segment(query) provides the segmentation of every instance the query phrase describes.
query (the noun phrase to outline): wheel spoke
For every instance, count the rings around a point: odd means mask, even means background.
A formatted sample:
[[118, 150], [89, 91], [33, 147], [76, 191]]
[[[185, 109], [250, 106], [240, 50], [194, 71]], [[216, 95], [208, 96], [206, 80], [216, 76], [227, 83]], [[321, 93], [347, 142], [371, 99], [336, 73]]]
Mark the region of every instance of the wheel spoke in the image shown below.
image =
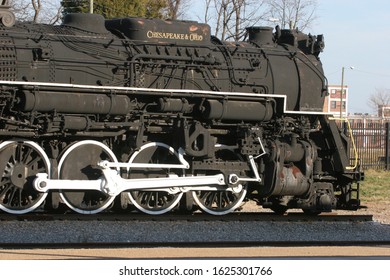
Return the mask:
[[228, 205], [230, 202], [229, 194], [226, 192], [222, 192], [224, 193], [221, 193], [223, 197], [225, 204], [226, 205]]
[[144, 206], [148, 208], [152, 208], [151, 205], [152, 207], [151, 203], [152, 199], [152, 194], [149, 192], [145, 192], [143, 195], [143, 197], [144, 199], [140, 201], [143, 201], [143, 204], [146, 205]]
[[[222, 190], [214, 191], [193, 191], [192, 195], [196, 204], [200, 207], [201, 210], [207, 213], [214, 215], [223, 215], [232, 212], [240, 206], [246, 195], [247, 189], [247, 185], [242, 185], [241, 190], [237, 193], [233, 193], [232, 190], [220, 191]], [[241, 157], [236, 154], [233, 150], [223, 149], [216, 153], [216, 157], [215, 160], [228, 161], [242, 161]], [[218, 171], [213, 171], [215, 172], [208, 175], [213, 175]]]
[[224, 193], [220, 192], [218, 194], [219, 208], [224, 208], [225, 204], [224, 202], [226, 201], [223, 199], [223, 194]]
[[28, 149], [27, 150], [27, 151], [22, 161], [20, 162], [27, 163], [28, 163], [28, 161], [33, 150], [30, 148]]
[[[0, 187], [4, 186], [5, 185], [10, 183], [10, 179], [8, 178], [6, 178], [6, 179], [0, 182]], [[4, 176], [3, 178], [5, 178]]]
[[[148, 214], [157, 215], [165, 213], [171, 210], [179, 203], [183, 193], [172, 194], [162, 191], [145, 191], [142, 190], [138, 191], [133, 191], [129, 192], [129, 199], [138, 210]], [[179, 163], [178, 155], [172, 152], [173, 150], [171, 147], [165, 144], [157, 142], [151, 142], [153, 143], [148, 143], [141, 147], [139, 151], [135, 152], [130, 159], [128, 163], [148, 163], [175, 164]], [[164, 169], [134, 169], [136, 168], [130, 170], [128, 178], [157, 178], [166, 177], [171, 173], [170, 170]], [[182, 173], [182, 169], [178, 171]], [[182, 174], [175, 174], [181, 176]]]
[[45, 168], [43, 167], [37, 169], [33, 171], [35, 171], [35, 173], [43, 173], [45, 170]]
[[9, 201], [8, 205], [12, 206], [12, 202], [14, 199], [15, 194], [16, 192], [16, 188], [12, 188], [11, 191], [10, 195], [9, 196]]
[[158, 196], [159, 192], [155, 192], [154, 197], [154, 207], [156, 207], [156, 208], [160, 206], [162, 201], [159, 201], [159, 197]]
[[216, 192], [211, 192], [209, 195], [209, 197], [211, 197], [209, 204], [209, 205], [211, 208], [214, 204], [215, 202], [216, 204], [217, 194]]
[[[34, 210], [42, 204], [48, 193], [42, 193], [35, 190], [31, 185], [32, 179], [38, 172], [50, 174], [50, 161], [44, 151], [36, 142], [19, 140], [17, 141], [7, 141], [0, 143], [0, 155], [2, 176], [0, 186], [0, 209], [9, 213], [16, 214], [22, 214], [30, 212]], [[28, 165], [29, 161], [39, 162], [39, 172], [38, 168], [30, 169]], [[27, 175], [26, 170], [28, 170]]]
[[30, 162], [27, 163], [27, 167], [31, 168], [33, 166], [39, 161], [42, 160], [38, 157], [33, 158]]
[[0, 193], [0, 197], [5, 196], [9, 190], [14, 186], [11, 185], [9, 185], [5, 187]]
[[17, 190], [18, 196], [18, 200], [17, 200], [19, 204], [19, 205], [17, 206], [22, 207], [24, 200], [25, 200], [23, 196], [22, 198], [22, 190], [20, 189]]
[[23, 158], [24, 150], [29, 148], [27, 146], [26, 148], [23, 144], [23, 142], [19, 143], [18, 142], [17, 149], [17, 155], [16, 162], [23, 163]]
[[11, 158], [13, 161], [12, 162], [10, 161], [13, 165], [17, 162], [16, 157], [17, 159], [17, 150], [18, 146], [17, 144], [13, 150], [12, 156]]

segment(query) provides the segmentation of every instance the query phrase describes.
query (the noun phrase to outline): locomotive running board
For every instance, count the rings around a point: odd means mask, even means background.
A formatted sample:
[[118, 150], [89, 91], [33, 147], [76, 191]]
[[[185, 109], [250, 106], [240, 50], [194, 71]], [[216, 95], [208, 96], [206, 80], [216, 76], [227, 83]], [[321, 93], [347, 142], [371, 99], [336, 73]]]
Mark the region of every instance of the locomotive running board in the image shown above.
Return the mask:
[[101, 91], [113, 91], [120, 92], [123, 94], [127, 94], [142, 93], [146, 94], [151, 93], [155, 93], [168, 94], [168, 95], [188, 93], [193, 94], [207, 94], [211, 96], [228, 97], [244, 97], [257, 98], [261, 97], [268, 98], [279, 98], [283, 100], [283, 112], [289, 114], [296, 114], [319, 115], [327, 115], [331, 116], [333, 113], [324, 112], [320, 111], [295, 111], [287, 110], [287, 100], [288, 96], [285, 94], [264, 94], [241, 92], [233, 92], [211, 91], [203, 90], [181, 89], [167, 89], [145, 88], [130, 87], [110, 86], [104, 86], [84, 85], [78, 84], [56, 83], [38, 82], [12, 81], [8, 81], [0, 80], [0, 85], [4, 85], [28, 87], [28, 86], [33, 87], [39, 89], [39, 87], [64, 88], [83, 89]]

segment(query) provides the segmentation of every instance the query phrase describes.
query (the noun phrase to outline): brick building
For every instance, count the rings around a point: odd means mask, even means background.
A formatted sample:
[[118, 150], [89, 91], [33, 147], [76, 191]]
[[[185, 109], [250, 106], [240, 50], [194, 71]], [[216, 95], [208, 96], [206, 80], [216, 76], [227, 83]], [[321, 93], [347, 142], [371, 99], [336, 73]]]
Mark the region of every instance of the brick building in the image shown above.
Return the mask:
[[340, 117], [340, 106], [342, 106], [341, 110], [343, 118], [348, 118], [357, 146], [361, 148], [382, 148], [384, 145], [383, 139], [385, 123], [390, 122], [390, 105], [382, 105], [378, 106], [377, 115], [373, 114], [362, 114], [364, 113], [350, 115], [348, 111], [348, 101], [349, 97], [348, 93], [349, 89], [347, 85], [343, 87], [343, 95], [341, 96], [341, 85], [329, 85], [328, 88], [329, 95], [325, 98], [323, 111], [325, 112], [332, 113], [336, 118]]
[[341, 86], [339, 85], [329, 85], [328, 88], [329, 95], [325, 98], [323, 111], [325, 112], [332, 113], [336, 117], [340, 117], [340, 105], [341, 107], [342, 117], [347, 117], [348, 115], [348, 86], [343, 86], [343, 94], [341, 97]]
[[388, 105], [379, 105], [378, 108], [378, 116], [382, 118], [389, 118], [390, 120], [390, 104], [386, 104]]

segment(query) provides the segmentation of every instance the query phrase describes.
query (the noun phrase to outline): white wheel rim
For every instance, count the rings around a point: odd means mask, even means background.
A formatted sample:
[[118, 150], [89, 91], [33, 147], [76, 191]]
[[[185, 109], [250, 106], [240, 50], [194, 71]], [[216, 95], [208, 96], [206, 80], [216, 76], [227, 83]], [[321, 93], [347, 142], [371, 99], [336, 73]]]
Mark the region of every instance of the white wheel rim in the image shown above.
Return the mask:
[[234, 206], [225, 210], [226, 211], [215, 211], [206, 207], [199, 199], [196, 193], [196, 191], [193, 191], [192, 194], [194, 200], [199, 207], [205, 212], [209, 214], [216, 215], [225, 215], [230, 213], [234, 211], [240, 206], [244, 199], [246, 195], [247, 191], [247, 187], [245, 186], [240, 194], [241, 195], [240, 199], [235, 202]]
[[[67, 148], [67, 149], [62, 156], [59, 162], [58, 167], [58, 176], [60, 177], [61, 173], [61, 169], [67, 156], [75, 149], [83, 145], [96, 145], [102, 148], [103, 148], [104, 151], [108, 153], [108, 154], [115, 163], [118, 163], [117, 159], [114, 153], [105, 145], [100, 142], [93, 140], [84, 140], [74, 144]], [[115, 196], [110, 197], [105, 204], [98, 208], [93, 210], [86, 210], [76, 207], [70, 203], [61, 190], [60, 189], [59, 194], [62, 200], [69, 208], [78, 213], [83, 214], [95, 214], [100, 212], [104, 210], [109, 206], [111, 205], [115, 198]]]
[[[233, 207], [229, 208], [224, 211], [215, 211], [205, 206], [200, 200], [195, 191], [192, 192], [192, 196], [197, 205], [201, 208], [201, 210], [209, 214], [214, 215], [225, 215], [230, 213], [236, 210], [242, 203], [246, 196], [247, 190], [247, 186], [243, 186], [243, 188], [240, 195], [241, 195], [240, 199], [236, 201], [235, 205]], [[223, 148], [232, 152], [234, 152], [234, 149], [228, 146], [219, 144], [216, 144], [215, 147]], [[241, 160], [241, 156], [237, 156], [240, 158]]]
[[[131, 192], [128, 192], [128, 196], [133, 205], [139, 210], [144, 213], [151, 215], [160, 215], [166, 213], [170, 211], [175, 207], [176, 207], [180, 200], [183, 194], [181, 192], [170, 206], [159, 211], [153, 211], [145, 208], [137, 202], [131, 194]], [[160, 147], [165, 148], [167, 149], [179, 159], [179, 154], [170, 146], [164, 143], [158, 142], [151, 142], [144, 145], [137, 151], [133, 153], [129, 160], [129, 163], [132, 163], [139, 153], [146, 149], [150, 147]]]

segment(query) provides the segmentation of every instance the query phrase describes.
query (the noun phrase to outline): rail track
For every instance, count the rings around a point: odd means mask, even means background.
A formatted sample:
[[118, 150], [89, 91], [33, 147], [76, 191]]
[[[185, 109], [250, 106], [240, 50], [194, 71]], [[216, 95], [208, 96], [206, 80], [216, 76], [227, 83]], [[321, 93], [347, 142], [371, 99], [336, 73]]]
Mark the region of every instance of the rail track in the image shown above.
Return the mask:
[[131, 243], [127, 242], [121, 243], [104, 243], [99, 242], [63, 243], [1, 243], [0, 249], [21, 249], [25, 250], [30, 249], [80, 249], [84, 248], [93, 249], [102, 249], [107, 248], [111, 249], [132, 248], [214, 248], [238, 248], [261, 247], [321, 247], [325, 246], [340, 247], [365, 246], [390, 246], [390, 241], [380, 241], [376, 240], [370, 241], [364, 240], [358, 241], [354, 240], [355, 241], [277, 241], [244, 241], [205, 242], [147, 242], [143, 243], [141, 242]]
[[122, 214], [114, 213], [104, 213], [92, 215], [85, 215], [76, 213], [58, 214], [34, 213], [19, 215], [11, 215], [4, 213], [0, 213], [0, 222], [3, 221], [157, 221], [161, 222], [178, 221], [230, 221], [252, 221], [275, 222], [313, 222], [317, 221], [340, 222], [368, 222], [373, 221], [373, 215], [340, 215], [336, 213], [329, 213], [317, 215], [309, 215], [302, 213], [290, 213], [283, 215], [279, 215], [272, 213], [244, 212], [239, 213], [232, 213], [228, 215], [216, 216], [201, 213], [187, 214], [169, 214], [153, 216], [139, 213]]

